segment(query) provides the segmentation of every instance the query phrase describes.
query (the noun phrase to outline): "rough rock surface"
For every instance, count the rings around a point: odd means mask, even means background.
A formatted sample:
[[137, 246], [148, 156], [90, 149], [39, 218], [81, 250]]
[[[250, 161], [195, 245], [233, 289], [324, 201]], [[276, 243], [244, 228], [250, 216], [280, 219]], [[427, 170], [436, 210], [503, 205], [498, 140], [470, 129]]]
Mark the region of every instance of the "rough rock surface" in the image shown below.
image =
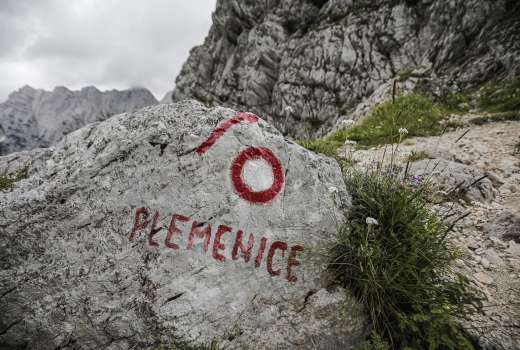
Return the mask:
[[407, 70], [426, 84], [438, 87], [447, 86], [451, 88], [473, 86], [486, 81], [520, 73], [520, 3], [515, 0], [405, 0], [354, 0], [271, 0], [266, 2], [251, 0], [219, 0], [213, 16], [213, 24], [203, 44], [192, 49], [189, 57], [176, 81], [174, 99], [195, 98], [209, 105], [225, 105], [253, 111], [267, 117], [278, 129], [295, 137], [317, 136], [331, 130], [337, 121], [354, 112], [358, 104], [369, 98], [380, 87]]
[[[64, 87], [57, 87], [51, 92], [25, 86], [10, 94], [7, 101], [0, 103], [0, 155], [18, 151], [41, 147], [48, 147], [54, 144], [67, 134], [89, 123], [104, 120], [113, 115], [133, 111], [140, 108], [159, 103], [147, 89], [137, 88], [121, 91], [114, 90], [102, 92], [94, 87], [86, 87], [78, 91], [72, 91]], [[2, 141], [2, 134], [6, 135]]]
[[450, 194], [468, 202], [474, 201], [489, 202], [493, 199], [495, 194], [492, 182], [486, 176], [482, 171], [473, 167], [451, 161], [440, 159], [425, 159], [410, 164], [409, 173], [418, 176], [429, 177], [433, 185], [438, 187]]
[[[364, 317], [357, 304], [340, 288], [330, 286], [324, 274], [321, 249], [332, 239], [337, 225], [343, 221], [349, 202], [339, 167], [335, 161], [314, 154], [288, 141], [273, 127], [250, 114], [238, 114], [226, 108], [208, 109], [192, 100], [180, 103], [148, 107], [130, 114], [122, 114], [70, 133], [52, 149], [17, 153], [0, 159], [0, 172], [15, 172], [17, 167], [29, 166], [29, 177], [17, 183], [11, 191], [0, 193], [0, 343], [5, 348], [54, 349], [148, 349], [158, 345], [219, 343], [229, 349], [256, 348], [348, 349], [365, 334]], [[246, 158], [237, 177], [231, 176], [237, 160], [251, 148], [262, 149], [264, 158]], [[275, 189], [273, 198], [249, 196]], [[239, 230], [243, 230], [242, 249], [236, 244]], [[239, 120], [226, 125], [225, 121], [234, 116], [242, 116]], [[250, 238], [254, 243], [248, 260], [247, 247]], [[207, 227], [210, 233], [207, 252], [205, 247]], [[246, 184], [246, 190], [236, 186], [236, 180]], [[220, 132], [212, 133], [218, 124]], [[281, 187], [274, 186], [281, 179]]]

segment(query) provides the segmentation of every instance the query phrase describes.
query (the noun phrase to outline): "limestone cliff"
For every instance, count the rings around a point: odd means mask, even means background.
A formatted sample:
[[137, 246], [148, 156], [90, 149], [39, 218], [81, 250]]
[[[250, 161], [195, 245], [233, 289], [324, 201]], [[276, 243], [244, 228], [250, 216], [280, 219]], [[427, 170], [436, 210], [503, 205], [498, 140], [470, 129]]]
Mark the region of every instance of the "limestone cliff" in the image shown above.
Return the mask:
[[308, 137], [320, 135], [332, 129], [339, 120], [352, 114], [358, 105], [395, 77], [407, 73], [428, 84], [428, 90], [441, 94], [443, 89], [473, 86], [492, 79], [500, 79], [520, 73], [520, 2], [513, 0], [405, 0], [353, 0], [268, 0], [264, 1], [242, 0], [218, 0], [210, 32], [202, 45], [194, 48], [176, 81], [174, 99], [195, 98], [209, 105], [225, 105], [258, 113], [266, 117], [283, 132], [298, 137]]
[[58, 141], [65, 135], [89, 123], [104, 120], [113, 115], [125, 112], [129, 112], [150, 105], [159, 103], [147, 89], [138, 88], [122, 91], [113, 90], [102, 92], [94, 87], [86, 87], [78, 91], [72, 91], [64, 87], [58, 87], [50, 92], [25, 86], [10, 94], [8, 100], [0, 105], [0, 155], [40, 147], [49, 147]]

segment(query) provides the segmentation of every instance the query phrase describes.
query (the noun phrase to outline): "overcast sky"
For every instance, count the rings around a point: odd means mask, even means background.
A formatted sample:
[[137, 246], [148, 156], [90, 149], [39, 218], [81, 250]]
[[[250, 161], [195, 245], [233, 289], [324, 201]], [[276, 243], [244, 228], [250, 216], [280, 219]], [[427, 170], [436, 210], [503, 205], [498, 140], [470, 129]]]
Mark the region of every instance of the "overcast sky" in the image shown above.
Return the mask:
[[174, 87], [174, 80], [187, 56], [190, 48], [202, 43], [209, 29], [216, 0], [17, 0], [0, 0], [0, 102], [4, 101], [9, 93], [26, 84], [36, 88], [51, 89], [56, 86], [64, 86], [75, 89], [90, 85], [94, 85], [101, 89], [123, 89], [135, 86], [142, 86], [151, 90], [158, 99]]

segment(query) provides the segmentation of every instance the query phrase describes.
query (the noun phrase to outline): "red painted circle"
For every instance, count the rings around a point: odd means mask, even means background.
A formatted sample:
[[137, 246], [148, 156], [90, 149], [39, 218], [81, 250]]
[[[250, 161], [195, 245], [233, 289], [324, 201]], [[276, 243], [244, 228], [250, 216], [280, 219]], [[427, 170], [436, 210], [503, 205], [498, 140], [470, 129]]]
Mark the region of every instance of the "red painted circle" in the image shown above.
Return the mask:
[[[234, 189], [237, 194], [244, 199], [253, 203], [264, 203], [269, 201], [276, 197], [283, 187], [284, 179], [281, 163], [269, 149], [261, 147], [249, 147], [241, 152], [234, 160], [231, 167], [231, 178]], [[253, 191], [250, 187], [246, 185], [242, 179], [242, 173], [245, 163], [250, 160], [258, 159], [259, 158], [264, 159], [271, 167], [273, 174], [274, 181], [270, 188], [262, 191]]]

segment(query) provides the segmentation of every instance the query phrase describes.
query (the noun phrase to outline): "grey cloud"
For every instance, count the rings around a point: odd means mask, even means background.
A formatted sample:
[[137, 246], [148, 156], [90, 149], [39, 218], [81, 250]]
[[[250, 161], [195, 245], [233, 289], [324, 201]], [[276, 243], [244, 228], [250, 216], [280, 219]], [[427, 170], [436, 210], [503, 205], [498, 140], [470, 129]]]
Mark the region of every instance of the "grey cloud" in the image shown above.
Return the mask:
[[27, 34], [25, 28], [21, 25], [18, 17], [9, 14], [5, 12], [0, 12], [0, 58], [8, 55], [14, 51], [19, 46], [21, 41], [23, 41]]
[[27, 1], [11, 0], [5, 0], [1, 2], [0, 3], [0, 13], [14, 15], [25, 12], [30, 6], [31, 1]]
[[1, 0], [0, 8], [0, 101], [4, 100], [9, 92], [25, 84], [48, 89], [56, 85], [63, 85], [75, 88], [87, 85], [95, 85], [101, 88], [126, 88], [137, 85], [150, 88], [159, 98], [174, 86], [174, 79], [192, 46], [201, 44], [208, 30], [216, 0], [173, 1], [169, 0], [150, 0], [145, 2], [134, 0], [31, 0], [27, 1]]

